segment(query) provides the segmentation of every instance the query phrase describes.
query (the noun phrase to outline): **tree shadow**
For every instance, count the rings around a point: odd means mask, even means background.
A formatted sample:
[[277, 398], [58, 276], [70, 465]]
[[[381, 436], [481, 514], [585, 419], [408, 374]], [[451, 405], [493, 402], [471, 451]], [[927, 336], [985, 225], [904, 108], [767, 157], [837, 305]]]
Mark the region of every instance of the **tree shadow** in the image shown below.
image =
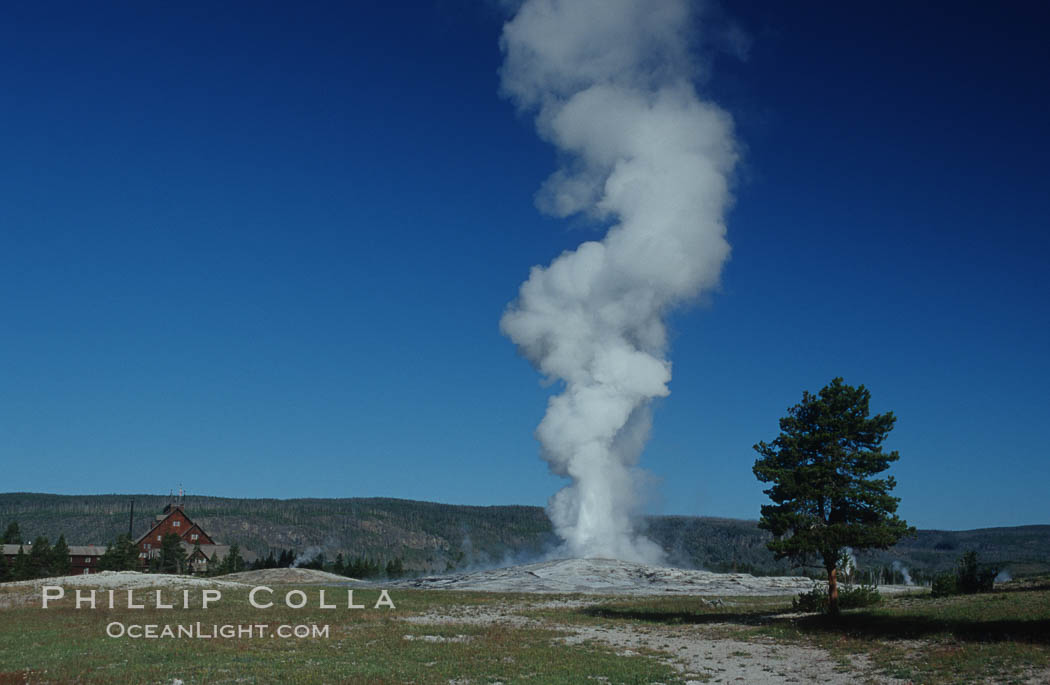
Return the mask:
[[1021, 642], [1046, 645], [1050, 645], [1050, 619], [994, 619], [936, 618], [911, 614], [888, 615], [865, 612], [848, 612], [836, 617], [815, 615], [803, 617], [794, 621], [794, 625], [802, 631], [845, 634], [853, 637], [883, 639], [900, 639], [921, 638], [939, 634], [951, 634], [955, 639], [971, 642]]
[[[1045, 645], [1050, 645], [1050, 619], [995, 619], [936, 618], [912, 614], [882, 614], [862, 610], [846, 612], [837, 617], [822, 615], [809, 615], [791, 618], [791, 625], [802, 632], [844, 635], [864, 639], [914, 639], [950, 633], [957, 640], [972, 642], [1020, 642]], [[616, 620], [630, 620], [673, 625], [730, 624], [752, 627], [773, 625], [788, 620], [780, 615], [789, 612], [731, 612], [680, 611], [622, 607], [592, 606], [581, 609], [580, 613], [592, 617]]]
[[753, 612], [736, 612], [726, 611], [720, 612], [682, 611], [602, 606], [601, 605], [581, 608], [578, 612], [591, 617], [618, 620], [629, 620], [678, 625], [690, 624], [694, 625], [726, 623], [753, 626], [763, 625], [769, 622], [770, 615]]
[[1050, 590], [1050, 578], [1040, 578], [1033, 581], [1028, 581], [1024, 583], [1016, 583], [1001, 585], [996, 585], [994, 589], [994, 593], [1016, 593], [1021, 592], [1044, 591]]

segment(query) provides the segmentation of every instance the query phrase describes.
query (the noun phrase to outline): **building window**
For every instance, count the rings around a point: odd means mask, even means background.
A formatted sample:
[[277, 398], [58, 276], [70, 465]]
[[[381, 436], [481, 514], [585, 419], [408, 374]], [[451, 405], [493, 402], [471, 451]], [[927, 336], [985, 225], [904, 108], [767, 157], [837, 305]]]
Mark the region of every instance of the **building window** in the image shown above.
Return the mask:
[[84, 563], [89, 564], [91, 563], [91, 557], [86, 557]]
[[174, 527], [179, 527], [181, 522], [179, 521], [174, 521], [173, 524]]
[[162, 537], [161, 535], [157, 535], [157, 542], [162, 541]]
[[196, 541], [198, 538], [198, 534], [191, 534], [191, 536], [190, 536], [192, 541]]

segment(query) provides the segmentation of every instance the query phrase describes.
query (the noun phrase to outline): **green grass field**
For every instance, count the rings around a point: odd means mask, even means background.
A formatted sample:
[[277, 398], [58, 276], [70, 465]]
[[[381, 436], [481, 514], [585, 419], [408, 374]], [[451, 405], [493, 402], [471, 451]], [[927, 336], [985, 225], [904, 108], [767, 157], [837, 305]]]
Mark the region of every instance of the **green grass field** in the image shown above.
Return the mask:
[[[790, 614], [790, 598], [727, 598], [722, 603], [696, 598], [605, 598], [526, 595], [398, 590], [389, 593], [397, 608], [371, 608], [379, 594], [376, 590], [355, 591], [354, 601], [370, 608], [346, 610], [346, 594], [330, 587], [326, 592], [341, 608], [319, 609], [316, 587], [303, 587], [310, 601], [304, 609], [250, 607], [245, 590], [224, 590], [222, 602], [200, 609], [200, 591], [191, 591], [189, 609], [125, 608], [126, 591], [117, 594], [117, 609], [75, 609], [71, 594], [43, 610], [39, 602], [0, 609], [0, 683], [44, 682], [221, 683], [513, 683], [682, 683], [687, 680], [720, 681], [719, 667], [675, 669], [672, 652], [646, 646], [627, 651], [595, 639], [567, 645], [561, 638], [586, 628], [614, 631], [672, 640], [743, 642], [820, 648], [847, 667], [850, 655], [864, 654], [870, 659], [869, 680], [885, 676], [925, 683], [1020, 682], [1050, 675], [1050, 586], [1036, 585], [1023, 590], [943, 599], [915, 596], [888, 599], [876, 608], [847, 612], [839, 620]], [[222, 624], [267, 625], [266, 637], [136, 639], [107, 637], [107, 626], [115, 622], [130, 625], [187, 625], [200, 622], [208, 634]], [[328, 626], [327, 637], [285, 638], [272, 636], [280, 625]], [[0, 589], [0, 607], [20, 591], [5, 586]], [[739, 661], [749, 657], [748, 649], [737, 649], [730, 655]], [[280, 587], [274, 595], [276, 601], [290, 588]], [[138, 589], [135, 600], [152, 596]], [[451, 623], [417, 622], [446, 619]]]

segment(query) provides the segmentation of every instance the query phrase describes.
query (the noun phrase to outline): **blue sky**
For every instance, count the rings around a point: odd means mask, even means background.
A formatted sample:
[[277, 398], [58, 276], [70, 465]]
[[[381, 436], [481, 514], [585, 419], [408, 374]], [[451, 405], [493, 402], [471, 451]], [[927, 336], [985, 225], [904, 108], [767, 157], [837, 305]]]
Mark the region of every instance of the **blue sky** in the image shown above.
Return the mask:
[[[0, 462], [0, 490], [70, 493], [165, 492], [182, 484], [190, 493], [251, 497], [395, 496], [460, 504], [542, 504], [563, 482], [547, 473], [532, 435], [551, 391], [498, 330], [499, 318], [532, 267], [601, 234], [604, 226], [543, 216], [533, 205], [534, 192], [555, 167], [555, 152], [498, 92], [502, 14], [495, 4], [435, 0], [415, 3], [181, 6], [47, 4], [12, 8], [0, 28]], [[872, 389], [874, 411], [894, 410], [901, 515], [920, 527], [958, 528], [1050, 522], [1050, 466], [1043, 433], [1050, 424], [1050, 306], [1047, 199], [1050, 195], [1047, 11], [1043, 3], [878, 4], [741, 2], [709, 16], [746, 40], [704, 50], [700, 93], [732, 113], [744, 153], [728, 225], [732, 254], [719, 291], [672, 315], [672, 395], [656, 404], [653, 436], [641, 463], [661, 481], [653, 512], [755, 518], [765, 498], [752, 472], [754, 442], [773, 439], [785, 409], [837, 376]]]

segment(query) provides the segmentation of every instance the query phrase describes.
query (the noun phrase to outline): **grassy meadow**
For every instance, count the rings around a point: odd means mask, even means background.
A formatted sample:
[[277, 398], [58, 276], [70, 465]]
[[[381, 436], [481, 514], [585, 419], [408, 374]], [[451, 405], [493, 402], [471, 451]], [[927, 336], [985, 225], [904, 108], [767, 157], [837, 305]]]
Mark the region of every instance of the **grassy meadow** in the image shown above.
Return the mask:
[[[852, 655], [866, 655], [870, 668], [860, 681], [890, 677], [924, 683], [1044, 681], [1050, 671], [1050, 581], [988, 594], [937, 599], [916, 595], [887, 598], [876, 608], [848, 611], [839, 620], [791, 613], [790, 598], [615, 598], [397, 590], [389, 592], [397, 608], [374, 608], [379, 590], [356, 590], [353, 601], [369, 608], [347, 610], [345, 589], [326, 588], [327, 601], [341, 608], [319, 609], [316, 586], [302, 587], [310, 602], [298, 611], [278, 601], [291, 587], [275, 587], [273, 609], [256, 609], [248, 604], [247, 590], [223, 590], [222, 602], [200, 609], [200, 590], [190, 591], [190, 609], [153, 609], [152, 591], [136, 590], [136, 601], [148, 599], [146, 609], [125, 609], [126, 591], [117, 591], [117, 608], [75, 609], [70, 589], [65, 598], [42, 610], [39, 597], [24, 606], [12, 601], [26, 589], [0, 586], [0, 682], [142, 683], [496, 683], [649, 683], [720, 682], [719, 664], [677, 668], [674, 652], [642, 646], [629, 650], [592, 638], [569, 645], [562, 639], [588, 629], [680, 639], [820, 648], [848, 669]], [[115, 621], [125, 624], [201, 624], [209, 633], [216, 624], [267, 625], [267, 637], [130, 639], [107, 637], [107, 625]], [[328, 637], [270, 637], [280, 625], [328, 625]], [[181, 591], [168, 591], [163, 598], [182, 601]], [[733, 650], [733, 658], [747, 659], [747, 648]]]

